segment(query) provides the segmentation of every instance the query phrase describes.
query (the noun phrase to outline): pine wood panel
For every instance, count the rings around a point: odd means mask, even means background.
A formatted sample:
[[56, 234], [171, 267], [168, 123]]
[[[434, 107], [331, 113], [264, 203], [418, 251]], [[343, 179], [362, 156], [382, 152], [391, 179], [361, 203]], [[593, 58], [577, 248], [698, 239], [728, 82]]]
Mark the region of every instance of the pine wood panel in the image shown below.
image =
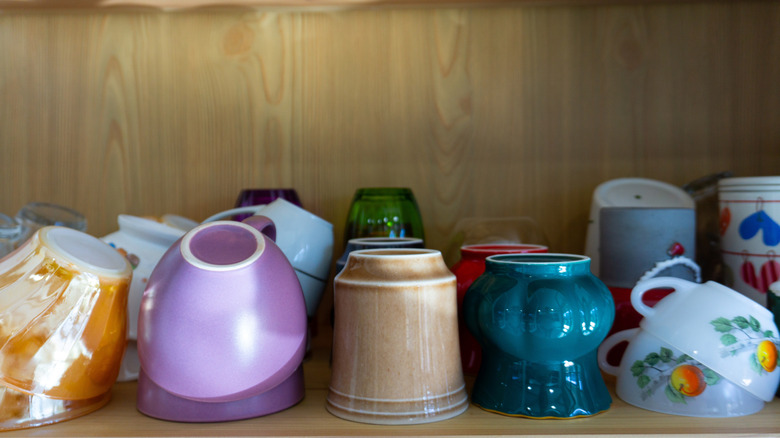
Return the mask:
[[349, 203], [358, 186], [407, 186], [413, 189], [421, 206], [430, 248], [446, 249], [457, 219], [470, 216], [530, 216], [540, 223], [554, 251], [582, 252], [591, 192], [601, 182], [616, 177], [643, 176], [680, 184], [709, 173], [730, 169], [739, 175], [776, 174], [780, 161], [780, 2], [712, 2], [708, 3], [476, 8], [367, 9], [335, 12], [248, 10], [165, 12], [86, 9], [72, 13], [11, 12], [0, 14], [0, 144], [4, 153], [0, 169], [0, 211], [12, 213], [32, 199], [63, 203], [87, 214], [91, 234], [103, 235], [114, 230], [116, 215], [178, 213], [198, 220], [231, 206], [242, 187], [295, 187], [306, 207], [333, 223], [339, 243]]

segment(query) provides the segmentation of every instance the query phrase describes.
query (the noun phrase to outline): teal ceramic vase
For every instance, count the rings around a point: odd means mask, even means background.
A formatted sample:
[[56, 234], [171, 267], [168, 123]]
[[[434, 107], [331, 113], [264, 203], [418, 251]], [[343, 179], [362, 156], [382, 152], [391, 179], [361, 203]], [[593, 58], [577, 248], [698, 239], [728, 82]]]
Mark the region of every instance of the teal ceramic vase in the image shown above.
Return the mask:
[[486, 260], [485, 273], [476, 280], [465, 294], [463, 307], [466, 324], [482, 347], [482, 362], [473, 388], [472, 402], [483, 409], [505, 415], [538, 418], [573, 418], [593, 415], [609, 409], [612, 400], [601, 374], [597, 360], [597, 349], [611, 327], [615, 315], [614, 304], [608, 288], [591, 273], [589, 257], [565, 254], [513, 254], [489, 256]]
[[411, 189], [407, 188], [361, 188], [356, 191], [349, 210], [344, 235], [345, 246], [351, 238], [370, 237], [385, 237], [396, 238], [413, 237], [424, 239], [424, 233], [422, 219], [418, 205]]

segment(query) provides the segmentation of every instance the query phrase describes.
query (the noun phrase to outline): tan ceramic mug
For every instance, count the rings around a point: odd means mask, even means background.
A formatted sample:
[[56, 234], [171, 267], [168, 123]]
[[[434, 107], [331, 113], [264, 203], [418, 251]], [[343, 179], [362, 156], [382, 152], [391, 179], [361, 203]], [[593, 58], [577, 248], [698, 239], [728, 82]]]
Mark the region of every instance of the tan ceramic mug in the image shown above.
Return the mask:
[[446, 266], [439, 251], [426, 249], [375, 249], [350, 252], [345, 268], [334, 280], [335, 317], [332, 373], [326, 407], [332, 414], [348, 420], [378, 424], [414, 424], [438, 421], [453, 417], [465, 411], [468, 405], [459, 352], [457, 317], [456, 279]]

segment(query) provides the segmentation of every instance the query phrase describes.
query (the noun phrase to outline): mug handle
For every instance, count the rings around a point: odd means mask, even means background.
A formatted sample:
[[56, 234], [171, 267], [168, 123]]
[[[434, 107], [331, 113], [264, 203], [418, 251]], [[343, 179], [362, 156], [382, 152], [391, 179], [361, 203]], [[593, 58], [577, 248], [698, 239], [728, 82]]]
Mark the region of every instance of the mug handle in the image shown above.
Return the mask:
[[651, 290], [659, 288], [670, 288], [674, 289], [675, 293], [684, 293], [697, 286], [697, 283], [675, 277], [657, 277], [644, 280], [639, 282], [633, 289], [630, 297], [632, 305], [636, 311], [645, 317], [649, 317], [653, 315], [655, 311], [652, 307], [645, 305], [643, 301], [643, 297], [645, 293]]
[[265, 216], [259, 215], [254, 215], [247, 218], [242, 221], [242, 222], [255, 228], [270, 239], [275, 242], [276, 240], [276, 228], [274, 222], [269, 218]]
[[266, 204], [259, 204], [261, 205], [248, 206], [235, 208], [223, 211], [215, 214], [204, 220], [202, 223], [206, 223], [211, 222], [239, 214], [247, 214], [245, 213], [257, 214], [261, 210], [266, 207]]
[[639, 328], [632, 328], [618, 332], [605, 339], [599, 347], [597, 352], [598, 364], [602, 371], [613, 376], [617, 376], [619, 371], [619, 366], [615, 366], [607, 362], [607, 358], [608, 354], [614, 347], [620, 343], [628, 340], [635, 335]]

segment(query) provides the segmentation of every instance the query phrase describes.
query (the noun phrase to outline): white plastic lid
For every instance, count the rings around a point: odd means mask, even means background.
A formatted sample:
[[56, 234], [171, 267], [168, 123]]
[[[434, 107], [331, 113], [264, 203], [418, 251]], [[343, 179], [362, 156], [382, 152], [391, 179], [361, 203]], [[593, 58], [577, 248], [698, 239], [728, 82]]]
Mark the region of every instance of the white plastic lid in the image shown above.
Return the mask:
[[640, 207], [663, 208], [695, 208], [695, 201], [689, 194], [680, 188], [665, 182], [642, 178], [621, 178], [604, 182], [597, 187], [594, 194], [598, 204], [603, 207]]

